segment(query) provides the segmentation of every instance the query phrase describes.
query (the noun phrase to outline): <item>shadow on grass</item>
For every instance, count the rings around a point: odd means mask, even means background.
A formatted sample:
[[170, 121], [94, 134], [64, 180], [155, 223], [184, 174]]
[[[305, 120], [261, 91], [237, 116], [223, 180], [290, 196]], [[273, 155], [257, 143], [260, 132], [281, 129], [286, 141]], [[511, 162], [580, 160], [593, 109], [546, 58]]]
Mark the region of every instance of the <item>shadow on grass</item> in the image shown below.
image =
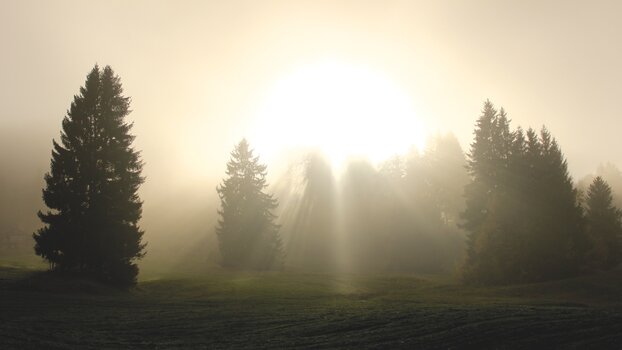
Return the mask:
[[122, 293], [126, 292], [132, 288], [110, 285], [102, 282], [97, 279], [84, 274], [68, 272], [54, 271], [49, 271], [37, 269], [28, 269], [17, 267], [0, 267], [0, 289], [5, 289], [20, 291], [31, 291], [48, 293], [69, 294], [85, 294], [102, 295]]

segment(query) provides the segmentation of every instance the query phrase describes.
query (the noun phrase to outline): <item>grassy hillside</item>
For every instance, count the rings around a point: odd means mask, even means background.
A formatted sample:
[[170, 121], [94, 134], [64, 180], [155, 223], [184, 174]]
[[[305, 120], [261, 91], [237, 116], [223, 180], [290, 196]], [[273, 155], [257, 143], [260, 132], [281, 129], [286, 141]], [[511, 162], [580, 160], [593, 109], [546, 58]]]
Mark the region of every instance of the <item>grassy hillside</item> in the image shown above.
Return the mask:
[[214, 271], [201, 278], [165, 278], [145, 281], [129, 292], [111, 289], [89, 281], [63, 281], [25, 268], [0, 268], [0, 348], [45, 348], [252, 348], [313, 347], [389, 348], [400, 347], [450, 348], [481, 347], [505, 348], [564, 347], [616, 348], [622, 341], [622, 273], [616, 272], [540, 284], [490, 288], [465, 287], [442, 277], [419, 277], [403, 275], [375, 276], [275, 273], [251, 273]]

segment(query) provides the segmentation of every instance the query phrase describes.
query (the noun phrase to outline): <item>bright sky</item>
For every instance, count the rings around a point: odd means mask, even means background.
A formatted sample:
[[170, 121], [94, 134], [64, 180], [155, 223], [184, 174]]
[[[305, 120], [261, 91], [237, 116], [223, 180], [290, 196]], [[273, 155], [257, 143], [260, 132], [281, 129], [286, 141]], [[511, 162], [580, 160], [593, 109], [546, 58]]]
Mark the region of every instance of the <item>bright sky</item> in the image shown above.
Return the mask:
[[[0, 159], [17, 157], [9, 172], [42, 174], [48, 170], [52, 138], [58, 138], [62, 117], [93, 64], [111, 65], [121, 78], [127, 95], [131, 96], [137, 146], [146, 161], [147, 191], [221, 179], [231, 146], [245, 136], [269, 157], [278, 145], [317, 146], [332, 151], [336, 160], [357, 149], [376, 160], [414, 144], [421, 145], [427, 132], [453, 131], [466, 149], [471, 141], [473, 125], [486, 98], [506, 108], [514, 124], [540, 126], [544, 123], [558, 139], [568, 159], [571, 172], [578, 177], [594, 170], [600, 162], [611, 161], [622, 167], [622, 120], [618, 103], [622, 94], [622, 2], [618, 1], [240, 1], [109, 1], [104, 2], [3, 0], [0, 4], [0, 119]], [[370, 134], [382, 136], [370, 142]]]

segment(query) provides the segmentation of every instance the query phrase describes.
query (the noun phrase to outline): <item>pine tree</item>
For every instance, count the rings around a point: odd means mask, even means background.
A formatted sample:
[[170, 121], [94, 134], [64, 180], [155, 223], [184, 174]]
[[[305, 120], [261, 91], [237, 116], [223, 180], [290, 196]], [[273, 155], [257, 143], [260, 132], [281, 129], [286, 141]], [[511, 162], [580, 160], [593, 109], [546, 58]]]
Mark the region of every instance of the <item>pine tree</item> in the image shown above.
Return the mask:
[[587, 228], [592, 247], [589, 253], [589, 263], [592, 267], [600, 269], [609, 269], [617, 266], [620, 262], [621, 258], [622, 218], [622, 212], [613, 205], [613, 198], [610, 186], [598, 175], [589, 187], [586, 200], [586, 214]]
[[569, 276], [577, 273], [583, 263], [586, 243], [582, 214], [577, 192], [567, 169], [567, 163], [556, 141], [544, 126], [539, 135], [531, 127], [527, 132], [524, 155], [520, 158], [523, 162], [517, 165], [518, 173], [517, 191], [520, 222], [516, 223], [521, 229], [517, 249], [521, 253], [515, 262], [521, 275], [515, 280], [537, 281]]
[[590, 174], [584, 177], [578, 182], [577, 186], [583, 198], [584, 198], [590, 185], [598, 175], [611, 187], [613, 195], [613, 204], [618, 208], [622, 208], [622, 171], [613, 163], [608, 162], [599, 164], [594, 174]]
[[507, 238], [509, 234], [507, 222], [503, 218], [508, 216], [506, 203], [508, 196], [508, 184], [510, 152], [512, 148], [513, 135], [509, 130], [509, 122], [504, 111], [498, 112], [490, 101], [486, 101], [481, 115], [476, 123], [475, 140], [471, 145], [471, 149], [468, 155], [468, 163], [467, 168], [471, 177], [471, 181], [465, 188], [465, 210], [462, 215], [463, 222], [462, 227], [468, 232], [467, 247], [467, 257], [464, 270], [464, 275], [467, 280], [483, 282], [503, 280], [505, 273], [500, 258], [508, 249]]
[[266, 166], [259, 163], [259, 158], [255, 156], [244, 138], [234, 149], [231, 153], [231, 158], [227, 165], [226, 173], [228, 177], [216, 188], [221, 202], [221, 208], [218, 212], [220, 216], [216, 230], [219, 241], [223, 266], [256, 269], [267, 269], [278, 267], [283, 258], [282, 245], [279, 234], [279, 227], [275, 222], [276, 218], [273, 212], [278, 205], [278, 201], [271, 195], [266, 193]]
[[50, 172], [45, 175], [46, 187], [43, 191], [44, 203], [52, 210], [38, 214], [45, 226], [34, 234], [36, 254], [47, 260], [53, 269], [85, 273], [110, 282], [125, 284], [134, 284], [138, 271], [135, 261], [143, 256], [145, 244], [141, 243], [143, 233], [137, 224], [141, 216], [142, 204], [137, 193], [140, 185], [144, 180], [141, 176], [142, 164], [138, 152], [131, 147], [134, 137], [129, 133], [133, 125], [124, 120], [129, 113], [130, 98], [124, 96], [119, 78], [108, 65], [102, 70], [96, 65], [88, 75], [84, 86], [76, 96], [62, 124], [61, 143], [53, 142], [53, 147]]
[[[474, 133], [475, 141], [471, 144], [471, 148], [468, 157], [467, 167], [472, 180], [465, 188], [466, 209], [462, 216], [464, 222], [463, 227], [468, 231], [475, 232], [485, 219], [486, 213], [486, 206], [492, 189], [496, 187], [496, 174], [497, 164], [499, 160], [495, 154], [496, 152], [493, 137], [495, 127], [496, 128], [498, 113], [490, 101], [486, 101], [481, 115], [477, 121]], [[468, 248], [471, 250], [472, 246]]]

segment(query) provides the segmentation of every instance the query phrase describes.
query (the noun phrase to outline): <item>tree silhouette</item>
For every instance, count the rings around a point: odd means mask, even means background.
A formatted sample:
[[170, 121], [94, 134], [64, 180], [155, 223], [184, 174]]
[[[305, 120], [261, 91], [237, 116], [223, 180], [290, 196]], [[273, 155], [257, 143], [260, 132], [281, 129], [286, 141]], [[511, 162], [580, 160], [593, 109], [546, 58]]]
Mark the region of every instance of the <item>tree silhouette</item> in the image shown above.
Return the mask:
[[278, 193], [281, 199], [285, 198], [280, 218], [282, 225], [281, 232], [287, 253], [286, 260], [288, 267], [310, 271], [334, 271], [337, 267], [336, 226], [337, 184], [329, 161], [320, 153], [312, 150], [292, 163], [280, 183], [282, 190]]
[[584, 177], [578, 182], [577, 187], [581, 192], [584, 200], [589, 187], [597, 176], [600, 176], [611, 188], [613, 199], [613, 204], [618, 208], [622, 208], [622, 171], [613, 163], [608, 162], [599, 164], [594, 174], [590, 174]]
[[[475, 135], [475, 140], [471, 145], [471, 149], [468, 155], [468, 169], [472, 180], [465, 188], [466, 206], [465, 211], [462, 216], [464, 221], [464, 229], [475, 233], [477, 228], [481, 226], [486, 216], [486, 206], [492, 194], [492, 189], [498, 187], [498, 179], [497, 172], [500, 167], [503, 156], [498, 154], [498, 150], [495, 149], [495, 140], [493, 135], [498, 134], [493, 130], [497, 128], [498, 118], [498, 112], [490, 101], [486, 101], [483, 111], [476, 124]], [[471, 237], [469, 245], [469, 254], [471, 254], [472, 247], [475, 237]]]
[[620, 262], [622, 230], [622, 213], [613, 204], [613, 198], [610, 186], [598, 175], [589, 187], [586, 199], [586, 217], [588, 233], [592, 244], [592, 247], [589, 253], [590, 265], [595, 268], [602, 269], [609, 269], [616, 266]]
[[472, 180], [465, 188], [465, 210], [462, 215], [463, 222], [462, 227], [468, 232], [467, 247], [467, 258], [464, 272], [466, 279], [471, 280], [489, 282], [503, 280], [505, 273], [498, 257], [505, 253], [507, 245], [505, 240], [508, 236], [506, 221], [497, 219], [506, 215], [506, 207], [501, 204], [507, 197], [505, 185], [511, 146], [503, 147], [512, 144], [508, 126], [509, 122], [505, 114], [501, 115], [494, 107], [490, 101], [486, 101], [481, 115], [476, 122], [475, 139], [468, 154], [468, 169]]
[[515, 155], [512, 161], [513, 210], [517, 219], [512, 224], [517, 233], [517, 237], [512, 237], [513, 249], [521, 253], [513, 255], [514, 272], [518, 274], [512, 280], [545, 280], [577, 274], [585, 262], [585, 253], [587, 246], [583, 215], [577, 191], [569, 174], [566, 161], [556, 141], [544, 126], [538, 135], [533, 129], [528, 129], [524, 140], [520, 141], [524, 146], [524, 153]]
[[279, 234], [279, 227], [275, 222], [276, 218], [272, 211], [278, 206], [278, 201], [271, 195], [266, 193], [266, 166], [259, 163], [259, 158], [255, 156], [244, 138], [234, 149], [231, 153], [231, 158], [227, 165], [226, 173], [228, 177], [216, 188], [221, 202], [221, 208], [218, 212], [220, 216], [216, 230], [219, 240], [223, 266], [256, 269], [267, 269], [277, 267], [282, 263], [282, 245]]
[[138, 271], [135, 261], [143, 256], [145, 244], [141, 243], [143, 233], [137, 224], [141, 216], [142, 204], [137, 194], [138, 188], [144, 180], [141, 176], [142, 164], [138, 152], [131, 147], [134, 137], [129, 133], [133, 125], [124, 120], [129, 113], [130, 98], [124, 96], [120, 80], [108, 65], [102, 70], [96, 65], [88, 75], [84, 86], [74, 100], [62, 123], [61, 143], [53, 142], [51, 169], [45, 176], [46, 187], [43, 191], [44, 203], [52, 210], [37, 214], [45, 226], [34, 234], [36, 254], [47, 260], [53, 269], [85, 273], [113, 283], [130, 284], [135, 282]]

